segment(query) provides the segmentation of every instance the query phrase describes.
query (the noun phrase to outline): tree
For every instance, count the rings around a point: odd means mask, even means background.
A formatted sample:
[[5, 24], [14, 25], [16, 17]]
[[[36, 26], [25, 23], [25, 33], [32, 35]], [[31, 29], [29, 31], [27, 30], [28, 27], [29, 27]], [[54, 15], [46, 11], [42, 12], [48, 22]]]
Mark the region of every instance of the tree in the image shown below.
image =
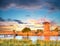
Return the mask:
[[43, 30], [39, 29], [36, 29], [38, 30], [34, 33], [37, 34], [40, 32], [43, 33]]
[[26, 27], [22, 30], [23, 33], [27, 33], [27, 40], [29, 35], [28, 32], [31, 31], [31, 29]]
[[58, 36], [60, 36], [60, 31], [57, 26], [54, 30], [54, 31], [58, 32]]
[[42, 32], [43, 34], [43, 30], [41, 29], [37, 29], [37, 32]]
[[57, 27], [53, 30], [56, 31], [58, 32], [58, 27]]
[[35, 33], [39, 40], [40, 35], [44, 32], [43, 31], [42, 29], [37, 29], [37, 31]]

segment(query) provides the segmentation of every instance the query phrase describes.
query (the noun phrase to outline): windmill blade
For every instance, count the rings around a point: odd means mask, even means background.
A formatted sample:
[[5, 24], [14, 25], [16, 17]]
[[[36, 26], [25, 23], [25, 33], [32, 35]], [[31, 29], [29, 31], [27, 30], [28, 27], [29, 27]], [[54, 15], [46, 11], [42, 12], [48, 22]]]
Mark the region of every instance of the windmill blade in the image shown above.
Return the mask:
[[56, 22], [52, 21], [51, 22], [51, 26], [57, 25], [56, 24]]

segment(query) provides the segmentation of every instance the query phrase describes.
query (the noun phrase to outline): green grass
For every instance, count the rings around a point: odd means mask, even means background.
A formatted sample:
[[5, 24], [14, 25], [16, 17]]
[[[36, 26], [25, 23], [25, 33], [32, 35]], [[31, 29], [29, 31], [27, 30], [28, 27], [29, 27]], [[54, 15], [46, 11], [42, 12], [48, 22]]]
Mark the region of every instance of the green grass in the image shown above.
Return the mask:
[[48, 41], [40, 40], [36, 40], [33, 44], [32, 40], [26, 39], [19, 40], [15, 39], [0, 39], [0, 46], [60, 46], [60, 41]]

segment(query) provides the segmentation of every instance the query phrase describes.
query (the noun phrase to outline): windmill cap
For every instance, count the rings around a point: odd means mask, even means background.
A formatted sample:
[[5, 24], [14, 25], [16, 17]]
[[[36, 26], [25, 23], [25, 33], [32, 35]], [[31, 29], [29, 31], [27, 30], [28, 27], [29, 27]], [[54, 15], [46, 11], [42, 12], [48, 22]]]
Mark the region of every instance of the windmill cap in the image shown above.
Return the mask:
[[43, 22], [43, 24], [50, 24], [50, 22]]

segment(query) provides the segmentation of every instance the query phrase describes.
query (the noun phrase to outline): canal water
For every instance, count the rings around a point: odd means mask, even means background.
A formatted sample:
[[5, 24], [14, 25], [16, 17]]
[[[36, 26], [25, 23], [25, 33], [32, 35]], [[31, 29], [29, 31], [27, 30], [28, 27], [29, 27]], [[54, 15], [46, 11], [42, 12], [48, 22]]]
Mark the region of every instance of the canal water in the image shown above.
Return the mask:
[[[33, 40], [31, 41], [36, 41], [37, 39], [44, 40], [44, 36], [29, 36], [29, 39]], [[4, 35], [0, 35], [0, 38], [11, 39], [15, 38], [14, 37], [13, 35], [9, 35], [4, 37]], [[60, 40], [60, 36], [50, 36], [50, 40]], [[24, 37], [28, 37], [26, 36], [16, 36], [16, 39], [22, 39]]]

